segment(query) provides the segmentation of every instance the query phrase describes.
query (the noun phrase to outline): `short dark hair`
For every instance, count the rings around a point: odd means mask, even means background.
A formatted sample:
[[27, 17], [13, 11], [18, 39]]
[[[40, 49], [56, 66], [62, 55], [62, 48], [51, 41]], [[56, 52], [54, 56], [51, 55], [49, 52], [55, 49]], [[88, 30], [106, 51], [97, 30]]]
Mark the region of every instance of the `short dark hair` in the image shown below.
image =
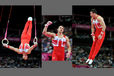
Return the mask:
[[64, 28], [64, 27], [65, 26], [61, 25], [59, 26], [57, 27], [59, 28], [61, 26]]
[[91, 12], [96, 13], [97, 15], [97, 13], [96, 9], [91, 9], [90, 13]]

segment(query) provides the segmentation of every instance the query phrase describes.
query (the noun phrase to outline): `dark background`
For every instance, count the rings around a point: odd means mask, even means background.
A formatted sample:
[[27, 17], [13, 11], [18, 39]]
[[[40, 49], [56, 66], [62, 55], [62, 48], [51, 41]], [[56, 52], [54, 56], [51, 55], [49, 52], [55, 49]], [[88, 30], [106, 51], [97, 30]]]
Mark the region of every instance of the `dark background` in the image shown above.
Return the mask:
[[[39, 41], [38, 42], [38, 47], [34, 49], [28, 57], [30, 58], [26, 61], [25, 62], [22, 58], [22, 55], [20, 55], [11, 50], [8, 49], [3, 47], [1, 43], [0, 46], [0, 51], [1, 63], [0, 61], [1, 67], [19, 67], [17, 68], [24, 67], [28, 68], [33, 67], [41, 67], [41, 24], [40, 26], [41, 22], [41, 6], [35, 6], [35, 13], [36, 21], [37, 37]], [[9, 40], [9, 45], [13, 46], [18, 48], [20, 44], [20, 40], [21, 34], [24, 28], [25, 24], [27, 20], [30, 16], [34, 18], [34, 6], [12, 6], [12, 9], [11, 16], [9, 21], [11, 22], [9, 22], [8, 31], [7, 37]], [[0, 6], [0, 42], [4, 37], [6, 28], [9, 14], [10, 8], [11, 6]], [[33, 45], [33, 39], [35, 35], [35, 30], [34, 21], [33, 19], [32, 31], [32, 35], [30, 45]], [[12, 59], [12, 63], [10, 62]], [[15, 39], [16, 38], [18, 39]], [[21, 65], [18, 65], [19, 64]]]

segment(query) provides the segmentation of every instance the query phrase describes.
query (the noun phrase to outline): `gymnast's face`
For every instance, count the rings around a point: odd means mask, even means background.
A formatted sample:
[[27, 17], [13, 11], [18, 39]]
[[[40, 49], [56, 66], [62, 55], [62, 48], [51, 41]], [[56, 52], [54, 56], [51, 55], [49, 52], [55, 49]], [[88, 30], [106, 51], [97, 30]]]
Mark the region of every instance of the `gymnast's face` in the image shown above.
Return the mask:
[[57, 32], [63, 33], [64, 31], [64, 27], [63, 26], [59, 26], [57, 30], [59, 31]]
[[96, 14], [97, 13], [90, 12], [90, 16], [94, 18], [95, 18]]
[[25, 60], [29, 59], [28, 58], [27, 54], [23, 54], [23, 59]]

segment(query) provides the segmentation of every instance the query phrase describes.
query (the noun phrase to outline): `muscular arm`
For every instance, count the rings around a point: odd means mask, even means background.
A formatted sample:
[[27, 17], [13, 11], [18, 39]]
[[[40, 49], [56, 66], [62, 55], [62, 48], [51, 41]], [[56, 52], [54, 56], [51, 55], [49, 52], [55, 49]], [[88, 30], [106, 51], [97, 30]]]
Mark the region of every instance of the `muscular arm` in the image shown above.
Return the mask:
[[97, 19], [100, 23], [100, 24], [102, 27], [102, 31], [105, 31], [106, 30], [106, 26], [104, 20], [100, 15]]
[[70, 42], [68, 37], [66, 37], [68, 50], [68, 53], [71, 53], [71, 49]]
[[91, 21], [91, 33], [94, 33], [95, 32], [94, 25], [92, 22], [92, 18]]
[[20, 54], [19, 49], [9, 45], [5, 44], [2, 45], [7, 48], [16, 52], [19, 54]]
[[91, 17], [91, 33], [93, 40], [94, 42], [95, 40], [95, 30], [93, 22], [92, 24], [93, 19]]
[[37, 44], [35, 44], [31, 46], [28, 51], [28, 54], [30, 54], [33, 49], [37, 47]]
[[47, 32], [48, 25], [49, 26], [53, 23], [50, 21], [48, 21], [47, 24], [46, 23], [42, 33], [46, 36], [49, 37], [54, 37], [55, 35], [55, 33]]
[[54, 37], [55, 35], [55, 33], [47, 32], [47, 28], [49, 28], [45, 26], [42, 33], [46, 36], [49, 37]]

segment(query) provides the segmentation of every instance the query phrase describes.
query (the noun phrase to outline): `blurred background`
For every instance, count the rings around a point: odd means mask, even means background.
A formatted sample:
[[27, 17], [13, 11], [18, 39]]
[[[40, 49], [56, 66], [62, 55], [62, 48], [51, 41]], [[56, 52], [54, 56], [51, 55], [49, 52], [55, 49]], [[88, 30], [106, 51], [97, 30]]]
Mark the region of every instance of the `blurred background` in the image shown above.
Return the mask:
[[[72, 15], [73, 20], [72, 24], [73, 38], [73, 57], [72, 64], [73, 62], [73, 67], [82, 68], [109, 68], [113, 66], [114, 66], [113, 60], [114, 50], [113, 46], [114, 44], [114, 6], [75, 6], [71, 7], [73, 8], [73, 17]], [[103, 17], [107, 27], [106, 30], [106, 34], [105, 39], [101, 48], [92, 65], [89, 65], [85, 64], [86, 61], [88, 57], [92, 44], [91, 30], [90, 25], [91, 27], [90, 14], [90, 10], [92, 9], [96, 9], [99, 15], [101, 15]]]
[[[63, 25], [64, 27], [64, 35], [68, 36], [70, 40], [71, 48], [72, 46], [72, 16], [67, 15], [69, 16], [67, 16], [61, 15], [45, 15], [47, 16], [43, 16], [42, 19], [42, 31], [44, 27], [44, 26], [48, 21], [52, 21], [53, 23], [53, 24], [49, 26], [47, 31], [50, 32], [57, 33], [57, 30], [60, 25]], [[53, 49], [52, 43], [52, 39], [47, 37], [42, 34], [42, 60], [45, 61], [51, 61]], [[66, 59], [65, 57], [65, 60], [71, 60], [72, 59], [72, 55], [70, 58], [71, 59]], [[65, 53], [68, 51], [66, 46], [65, 49]]]
[[[20, 55], [13, 51], [3, 47], [1, 42], [0, 45], [0, 68], [40, 68], [41, 66], [41, 38], [40, 40], [41, 36], [41, 6], [35, 6], [36, 22], [37, 36], [39, 41], [38, 42], [38, 47], [34, 49], [28, 57], [28, 59], [29, 60], [25, 61], [22, 59], [22, 55]], [[18, 48], [21, 42], [20, 41], [21, 34], [23, 30], [28, 17], [30, 17], [28, 16], [34, 17], [34, 6], [12, 6], [12, 10], [11, 15], [9, 22], [7, 38], [9, 41], [9, 45], [13, 46]], [[1, 41], [4, 37], [6, 29], [8, 18], [11, 6], [0, 6], [0, 43]], [[33, 39], [35, 36], [35, 28], [34, 21], [33, 19], [32, 34], [30, 45], [33, 45]]]

